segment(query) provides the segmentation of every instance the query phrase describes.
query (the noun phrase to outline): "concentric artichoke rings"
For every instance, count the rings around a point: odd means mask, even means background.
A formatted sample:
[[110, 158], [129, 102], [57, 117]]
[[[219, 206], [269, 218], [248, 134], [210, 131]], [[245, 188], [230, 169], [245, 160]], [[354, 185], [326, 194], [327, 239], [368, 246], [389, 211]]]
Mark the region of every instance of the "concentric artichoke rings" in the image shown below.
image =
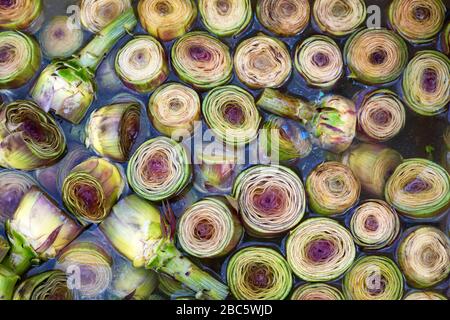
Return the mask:
[[327, 218], [312, 218], [303, 222], [294, 230], [290, 234], [286, 243], [286, 250], [287, 260], [294, 273], [300, 278], [309, 282], [320, 282], [329, 281], [337, 278], [345, 272], [352, 264], [356, 254], [356, 249], [350, 232], [334, 220]]
[[203, 115], [207, 124], [212, 130], [217, 138], [229, 145], [242, 146], [256, 139], [259, 127], [261, 121], [261, 117], [257, 109], [252, 95], [243, 89], [233, 85], [218, 87], [210, 91], [203, 102], [202, 109]]
[[353, 32], [366, 20], [366, 9], [365, 2], [361, 0], [315, 0], [313, 8], [313, 16], [316, 23], [320, 30], [335, 36], [343, 36]]
[[20, 32], [14, 31], [5, 31], [0, 33], [0, 89], [21, 87], [31, 79], [39, 69], [41, 60], [41, 52], [38, 43], [30, 36]]
[[115, 62], [115, 70], [125, 85], [133, 90], [142, 93], [146, 93], [152, 91], [162, 84], [167, 79], [169, 72], [166, 55], [162, 46], [156, 39], [150, 36], [137, 36], [122, 47], [118, 53]]
[[338, 289], [330, 285], [323, 283], [310, 283], [302, 285], [295, 289], [291, 296], [290, 300], [344, 300], [344, 296]]
[[1, 224], [12, 217], [22, 198], [25, 194], [32, 186], [36, 185], [36, 181], [26, 174], [18, 171], [4, 170], [0, 172], [0, 222]]
[[72, 300], [73, 296], [68, 287], [66, 274], [64, 272], [57, 270], [53, 270], [38, 274], [33, 276], [25, 280], [18, 285], [12, 300]]
[[216, 38], [205, 32], [199, 31], [195, 31], [187, 34], [176, 41], [172, 48], [171, 58], [173, 67], [181, 80], [201, 90], [207, 90], [227, 83], [231, 79], [233, 66], [229, 48], [223, 43]]
[[232, 193], [234, 198], [237, 199], [240, 212], [244, 225], [250, 234], [260, 237], [272, 238], [280, 235], [295, 227], [303, 217], [305, 209], [305, 193], [303, 185], [299, 177], [287, 167], [276, 165], [259, 165], [250, 168], [242, 172], [236, 179], [234, 184]]
[[408, 49], [406, 44], [402, 38], [392, 31], [385, 29], [363, 29], [353, 34], [347, 41], [344, 50], [344, 59], [351, 72], [350, 77], [369, 85], [376, 84], [382, 84], [391, 82], [398, 78], [407, 64], [408, 60]]
[[236, 74], [240, 81], [252, 89], [269, 88], [277, 88], [281, 86], [287, 81], [291, 74], [292, 68], [292, 61], [288, 50], [285, 44], [281, 40], [261, 34], [254, 37], [244, 40], [237, 46], [234, 57], [234, 66]]
[[288, 296], [293, 283], [291, 271], [284, 257], [274, 250], [269, 248], [259, 247], [247, 247], [236, 252], [229, 261], [227, 269], [227, 281], [230, 287], [232, 293], [238, 300], [281, 300]]
[[213, 258], [223, 256], [229, 253], [238, 243], [243, 233], [242, 227], [236, 214], [226, 202], [220, 198], [215, 198], [209, 197], [201, 200], [188, 207], [181, 217], [178, 223], [178, 239], [179, 243], [184, 250], [191, 255], [201, 258]]
[[306, 189], [308, 196], [310, 208], [317, 213], [325, 215], [332, 215], [341, 214], [345, 212], [354, 205], [355, 205], [359, 198], [361, 186], [358, 180], [355, 176], [350, 168], [338, 162], [326, 162], [316, 167], [309, 175], [306, 181]]
[[0, 3], [0, 28], [15, 29], [21, 30], [29, 32], [37, 31], [42, 21], [42, 13], [43, 7], [42, 0], [16, 0], [12, 1], [4, 1]]
[[99, 32], [111, 22], [115, 19], [127, 9], [131, 7], [131, 0], [82, 0], [80, 7], [80, 16], [81, 22], [84, 27], [91, 32], [95, 33]]
[[296, 49], [294, 61], [296, 69], [305, 79], [309, 85], [322, 88], [331, 88], [341, 78], [344, 69], [342, 55], [340, 50], [334, 40], [326, 36], [317, 35], [308, 38], [301, 43]]
[[205, 26], [210, 32], [222, 37], [233, 36], [238, 34], [244, 30], [250, 22], [252, 18], [252, 9], [250, 0], [220, 0], [216, 1], [204, 0], [200, 0], [198, 5], [202, 20]]
[[184, 146], [171, 139], [164, 137], [158, 137], [149, 140], [140, 146], [132, 156], [128, 165], [127, 174], [128, 180], [131, 186], [137, 194], [151, 201], [157, 201], [169, 198], [178, 194], [183, 190], [190, 181], [191, 177], [191, 170], [190, 163]]
[[303, 31], [307, 26], [309, 22], [310, 10], [310, 6], [308, 0], [261, 0], [257, 2], [256, 12], [258, 19], [265, 28], [274, 33], [284, 37], [294, 36]]
[[149, 34], [162, 40], [163, 41], [169, 41], [181, 36], [189, 30], [197, 15], [197, 8], [195, 2], [192, 0], [143, 0], [138, 2], [138, 10], [140, 22]]

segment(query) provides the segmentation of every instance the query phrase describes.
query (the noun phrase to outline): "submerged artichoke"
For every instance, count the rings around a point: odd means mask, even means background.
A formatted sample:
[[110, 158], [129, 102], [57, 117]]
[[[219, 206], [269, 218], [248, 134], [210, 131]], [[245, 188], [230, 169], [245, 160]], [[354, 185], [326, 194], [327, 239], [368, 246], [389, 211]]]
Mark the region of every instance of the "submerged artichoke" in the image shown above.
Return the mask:
[[115, 62], [115, 70], [122, 81], [127, 87], [140, 93], [147, 93], [152, 91], [162, 84], [167, 78], [169, 74], [169, 67], [164, 49], [160, 43], [154, 38], [150, 36], [143, 35], [135, 37], [122, 47], [117, 54]]
[[153, 36], [165, 41], [169, 41], [181, 36], [189, 30], [197, 15], [197, 8], [195, 2], [192, 0], [143, 0], [138, 2], [138, 10], [140, 22], [146, 31]]
[[101, 156], [106, 157], [119, 162], [123, 162], [128, 160], [131, 150], [139, 134], [141, 117], [140, 114], [140, 107], [139, 103], [131, 102], [124, 102], [104, 106], [92, 112], [86, 126], [86, 139], [85, 143], [87, 147], [91, 147], [95, 152]]
[[19, 171], [5, 170], [0, 172], [0, 224], [3, 224], [7, 219], [11, 219], [22, 198], [28, 191], [32, 186], [36, 185], [36, 181], [27, 174]]
[[287, 46], [281, 41], [276, 38], [261, 34], [259, 34], [241, 42], [236, 48], [234, 58], [234, 66], [236, 74], [240, 81], [252, 89], [269, 88], [277, 88], [281, 86], [287, 81], [291, 74], [292, 68], [292, 61]]
[[347, 273], [343, 281], [343, 288], [346, 298], [350, 300], [401, 300], [403, 293], [403, 280], [401, 272], [392, 260], [383, 256], [366, 256], [358, 259]]
[[71, 288], [72, 293], [78, 298], [90, 299], [97, 298], [106, 291], [110, 284], [112, 279], [112, 265], [113, 261], [111, 256], [107, 249], [95, 242], [83, 240], [74, 242], [65, 248], [57, 258], [57, 268], [70, 276]]
[[72, 300], [72, 293], [68, 287], [66, 274], [58, 270], [54, 270], [41, 273], [33, 276], [21, 282], [15, 290], [13, 300]]
[[27, 271], [30, 266], [37, 263], [41, 260], [45, 260], [53, 258], [81, 232], [81, 227], [58, 207], [56, 203], [38, 188], [33, 185], [25, 194], [19, 204], [11, 220], [8, 220], [5, 225], [9, 241], [11, 245], [10, 252], [3, 262], [4, 265], [17, 274], [20, 275]]
[[379, 89], [368, 92], [364, 92], [356, 96], [355, 100], [358, 112], [357, 131], [357, 136], [359, 140], [370, 142], [383, 142], [391, 139], [397, 135], [402, 130], [405, 125], [406, 117], [405, 107], [399, 97], [393, 92], [387, 89]]
[[259, 237], [273, 238], [281, 235], [296, 226], [300, 221], [304, 214], [306, 205], [304, 188], [301, 180], [296, 173], [286, 167], [277, 165], [258, 165], [249, 168], [241, 173], [236, 179], [233, 186], [232, 195], [236, 200], [244, 226], [250, 234]]
[[125, 182], [119, 167], [112, 163], [102, 158], [92, 157], [73, 168], [70, 173], [65, 179], [62, 188], [62, 197], [65, 205], [77, 218], [82, 224], [94, 223], [98, 223], [104, 220], [108, 215], [112, 207], [120, 197], [125, 187]]
[[345, 151], [351, 144], [355, 135], [356, 125], [356, 112], [354, 103], [350, 100], [341, 96], [335, 95], [329, 95], [324, 97], [316, 104], [310, 103], [296, 97], [288, 95], [276, 90], [270, 89], [265, 89], [259, 98], [256, 103], [258, 107], [268, 112], [299, 121], [305, 124], [311, 135], [312, 141], [324, 149], [332, 152], [339, 153]]
[[178, 242], [185, 252], [193, 256], [201, 258], [214, 258], [223, 256], [229, 253], [239, 242], [243, 233], [243, 229], [235, 212], [229, 204], [222, 198], [207, 197], [195, 203], [186, 209], [179, 221], [177, 227]]
[[286, 250], [287, 260], [293, 271], [297, 276], [306, 281], [313, 282], [318, 282], [329, 281], [335, 279], [344, 273], [352, 264], [356, 254], [356, 249], [351, 235], [349, 231], [334, 220], [327, 218], [312, 218], [303, 222], [289, 234], [286, 244]]
[[235, 298], [241, 300], [282, 300], [287, 297], [291, 289], [293, 283], [292, 274], [288, 264], [283, 256], [273, 249], [264, 247], [247, 247], [236, 252], [229, 261], [227, 268], [227, 280], [231, 291]]
[[446, 234], [432, 226], [420, 226], [406, 231], [407, 236], [402, 239], [397, 250], [397, 254], [399, 265], [409, 284], [414, 287], [419, 288], [428, 288], [434, 286], [447, 278], [450, 273], [450, 240]]
[[414, 111], [425, 116], [433, 116], [447, 111], [450, 100], [450, 59], [440, 52], [431, 50], [419, 51], [409, 63], [405, 70], [402, 84], [403, 92], [407, 105]]
[[256, 139], [261, 119], [260, 115], [256, 107], [253, 96], [250, 93], [239, 87], [234, 85], [229, 85], [216, 88], [210, 91], [203, 101], [202, 110], [205, 121], [212, 130], [217, 138], [222, 141], [231, 146], [242, 146]]
[[344, 68], [342, 56], [340, 49], [334, 40], [326, 36], [316, 35], [305, 39], [301, 44], [297, 46], [294, 59], [295, 66], [297, 70], [303, 77], [309, 85], [325, 89], [333, 87], [343, 74]]
[[203, 31], [195, 31], [187, 34], [176, 41], [173, 46], [171, 52], [172, 65], [175, 71], [181, 80], [192, 85], [196, 88], [203, 90], [207, 90], [227, 83], [231, 79], [233, 66], [229, 48], [223, 42]]
[[344, 300], [343, 294], [336, 288], [330, 285], [323, 283], [309, 283], [300, 286], [293, 292], [291, 296], [291, 300]]
[[58, 60], [53, 62], [45, 68], [31, 90], [30, 95], [45, 111], [54, 110], [56, 114], [73, 123], [78, 124], [83, 118], [94, 99], [95, 93], [95, 89], [94, 72], [106, 54], [110, 49], [126, 32], [130, 32], [135, 26], [137, 22], [131, 7], [99, 33], [80, 51], [79, 56], [71, 59], [62, 61]]
[[169, 138], [163, 137], [157, 137], [147, 141], [139, 147], [130, 159], [127, 170], [127, 176], [130, 185], [137, 194], [151, 201], [158, 201], [172, 197], [180, 193], [190, 181], [191, 177], [191, 165], [186, 150], [183, 145]]
[[388, 15], [390, 24], [394, 30], [398, 32], [403, 37], [413, 43], [421, 43], [431, 41], [441, 29], [444, 23], [445, 19], [446, 8], [442, 0], [393, 0], [389, 7]]
[[250, 0], [220, 0], [216, 1], [206, 0], [199, 0], [199, 9], [203, 23], [210, 32], [222, 37], [233, 36], [238, 34], [245, 29], [252, 19], [252, 8]]
[[91, 32], [96, 33], [100, 32], [104, 28], [113, 21], [126, 10], [131, 7], [131, 0], [81, 0], [80, 9], [80, 16], [81, 22], [84, 27]]
[[72, 27], [70, 23], [70, 18], [66, 16], [56, 16], [47, 23], [42, 31], [41, 31], [39, 39], [43, 53], [51, 59], [57, 58], [62, 59], [71, 57], [74, 53], [80, 49], [83, 43], [83, 32], [81, 29]]
[[319, 165], [308, 175], [306, 182], [306, 189], [309, 201], [309, 207], [315, 212], [324, 215], [330, 215], [343, 214], [357, 202], [359, 198], [361, 188], [360, 183], [349, 167], [338, 162], [330, 161]]
[[396, 168], [394, 172], [387, 182], [385, 188], [385, 199], [390, 204], [400, 213], [415, 218], [424, 218], [436, 216], [445, 211], [450, 207], [450, 175], [445, 169], [430, 160], [416, 158], [406, 160]]
[[24, 31], [31, 32], [36, 31], [40, 26], [42, 15], [43, 7], [42, 0], [8, 0], [0, 2], [0, 28], [24, 30]]
[[19, 100], [11, 103], [0, 106], [0, 165], [4, 167], [25, 170], [32, 170], [54, 164], [62, 157], [66, 149], [66, 140], [62, 130], [53, 117], [42, 110], [32, 101]]
[[315, 0], [313, 8], [313, 16], [320, 30], [336, 36], [343, 36], [354, 32], [366, 19], [366, 14], [367, 16], [365, 1], [363, 0]]
[[227, 287], [192, 263], [177, 250], [170, 237], [168, 228], [160, 214], [159, 210], [148, 202], [134, 195], [130, 195], [117, 203], [108, 217], [100, 225], [101, 230], [119, 252], [133, 262], [134, 267], [145, 267], [170, 275], [197, 293], [197, 296], [209, 299], [224, 299], [228, 294]]
[[22, 86], [28, 82], [33, 77], [40, 67], [41, 59], [41, 52], [38, 44], [33, 37], [17, 31], [5, 31], [0, 33], [0, 89], [9, 88], [17, 88]]
[[194, 130], [196, 121], [200, 121], [201, 105], [199, 96], [195, 90], [181, 84], [175, 83], [169, 83], [159, 87], [151, 96], [148, 106], [148, 113], [153, 125], [158, 131], [171, 138], [177, 140], [182, 137], [189, 136]]
[[309, 0], [258, 0], [256, 8], [256, 12], [258, 19], [264, 27], [272, 32], [281, 36], [294, 36], [302, 32], [307, 26], [309, 22], [310, 12]]
[[402, 38], [392, 31], [385, 29], [363, 29], [355, 33], [345, 42], [344, 55], [345, 61], [351, 71], [350, 77], [366, 84], [383, 84], [393, 81], [399, 77], [408, 62], [408, 47]]

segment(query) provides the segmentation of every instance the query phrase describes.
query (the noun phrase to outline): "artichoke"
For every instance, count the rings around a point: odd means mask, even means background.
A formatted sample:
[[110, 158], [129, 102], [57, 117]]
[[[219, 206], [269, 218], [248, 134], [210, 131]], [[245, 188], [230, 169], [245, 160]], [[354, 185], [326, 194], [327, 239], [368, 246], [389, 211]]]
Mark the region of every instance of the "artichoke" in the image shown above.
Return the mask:
[[287, 297], [291, 289], [293, 283], [292, 274], [288, 264], [283, 256], [273, 249], [264, 247], [247, 247], [240, 250], [233, 255], [230, 260], [227, 267], [227, 280], [231, 291], [235, 298], [241, 300], [282, 300]]
[[9, 251], [10, 247], [10, 246], [6, 239], [4, 239], [1, 235], [0, 238], [0, 263], [1, 263]]
[[140, 93], [147, 93], [153, 91], [165, 81], [169, 74], [169, 67], [164, 49], [160, 43], [154, 38], [150, 36], [142, 35], [135, 37], [122, 47], [117, 54], [115, 62], [115, 69], [122, 82], [129, 88]]
[[287, 46], [281, 41], [275, 38], [263, 34], [259, 34], [241, 42], [236, 48], [234, 58], [234, 66], [236, 74], [240, 81], [250, 88], [254, 89], [269, 88], [277, 88], [281, 86], [287, 81], [291, 74], [292, 68], [292, 61]]
[[80, 7], [80, 18], [82, 26], [91, 32], [98, 33], [114, 20], [126, 10], [131, 7], [131, 0], [81, 0]]
[[0, 28], [24, 30], [24, 31], [31, 32], [37, 31], [39, 28], [42, 21], [42, 15], [43, 7], [42, 0], [21, 0], [7, 1], [9, 0], [0, 2]]
[[261, 119], [260, 115], [256, 107], [253, 96], [250, 93], [239, 87], [234, 85], [229, 85], [216, 88], [210, 91], [203, 101], [202, 108], [202, 112], [206, 123], [212, 130], [217, 138], [230, 146], [242, 146], [256, 139]]
[[95, 88], [94, 73], [100, 63], [106, 54], [115, 43], [125, 34], [133, 29], [137, 22], [131, 7], [122, 14], [100, 32], [79, 52], [79, 56], [66, 60], [57, 60], [50, 64], [44, 69], [32, 88], [30, 93], [33, 99], [46, 111], [53, 109], [55, 113], [70, 122], [77, 124], [82, 120], [94, 99], [95, 93]]
[[409, 293], [402, 299], [405, 300], [448, 300], [446, 297], [438, 293], [430, 291], [414, 291]]
[[70, 23], [70, 18], [66, 16], [55, 16], [44, 27], [40, 34], [39, 41], [44, 55], [51, 59], [64, 59], [70, 57], [81, 48], [84, 39], [83, 32], [81, 29], [71, 27]]
[[330, 285], [323, 283], [309, 283], [300, 286], [294, 290], [291, 296], [291, 300], [344, 300], [343, 294], [336, 288]]
[[194, 86], [196, 88], [202, 90], [207, 90], [228, 83], [232, 76], [232, 61], [229, 49], [226, 45], [216, 38], [203, 31], [195, 31], [187, 34], [176, 41], [173, 46], [171, 52], [172, 65], [179, 78], [183, 81]]
[[64, 204], [73, 215], [83, 224], [94, 223], [98, 223], [104, 220], [108, 215], [111, 209], [120, 197], [125, 187], [125, 180], [118, 166], [102, 158], [92, 157], [74, 167], [64, 181], [62, 188], [62, 196]]
[[334, 220], [327, 218], [310, 218], [302, 223], [288, 235], [286, 246], [286, 250], [287, 260], [294, 273], [300, 278], [306, 281], [313, 282], [320, 282], [333, 280], [344, 274], [354, 261], [356, 253], [356, 249], [351, 235], [349, 231]]
[[0, 264], [0, 301], [3, 300], [11, 300], [13, 296], [16, 283], [19, 281], [20, 277], [15, 274], [15, 273], [11, 271], [6, 267]]
[[228, 294], [227, 287], [192, 263], [177, 250], [170, 236], [171, 232], [160, 214], [159, 210], [148, 202], [134, 195], [130, 195], [117, 203], [108, 217], [100, 225], [100, 229], [118, 251], [132, 262], [135, 267], [144, 267], [170, 275], [195, 292], [197, 296], [209, 299], [224, 299]]
[[250, 0], [221, 0], [217, 1], [203, 0], [199, 0], [199, 9], [203, 23], [210, 32], [220, 37], [234, 36], [243, 31], [249, 24], [252, 18], [252, 8]]
[[265, 28], [274, 33], [284, 37], [295, 36], [303, 31], [309, 25], [310, 9], [309, 0], [258, 0], [256, 8], [256, 12], [258, 19]]
[[123, 102], [104, 106], [92, 112], [86, 125], [86, 139], [85, 143], [87, 147], [91, 147], [98, 155], [120, 162], [124, 162], [128, 160], [132, 148], [140, 132], [141, 113], [139, 103], [131, 102]]
[[305, 125], [310, 134], [311, 140], [322, 148], [329, 151], [337, 153], [345, 151], [350, 145], [354, 139], [356, 128], [356, 112], [354, 103], [350, 100], [341, 96], [335, 95], [328, 95], [324, 97], [317, 103], [310, 103], [296, 97], [271, 89], [265, 89], [256, 102], [257, 106], [265, 111], [301, 122]]
[[197, 15], [197, 8], [195, 2], [192, 0], [143, 0], [138, 2], [138, 10], [140, 22], [144, 28], [149, 34], [162, 40], [163, 41], [169, 41], [181, 36], [189, 30]]
[[177, 228], [178, 242], [185, 252], [193, 256], [201, 258], [214, 258], [226, 255], [237, 245], [240, 240], [243, 233], [243, 229], [237, 216], [233, 209], [228, 205], [224, 199], [219, 198], [207, 197], [195, 203], [187, 208], [178, 222]]
[[333, 215], [342, 214], [356, 204], [359, 198], [361, 187], [360, 183], [349, 167], [338, 162], [330, 161], [318, 165], [308, 176], [306, 182], [306, 189], [309, 202], [309, 207], [315, 212], [324, 215]]
[[66, 149], [66, 140], [62, 130], [53, 117], [42, 110], [32, 101], [19, 100], [8, 104], [0, 105], [0, 165], [4, 167], [25, 170], [32, 170], [53, 165], [61, 159]]
[[72, 294], [68, 286], [66, 274], [64, 272], [57, 270], [53, 270], [38, 274], [26, 279], [19, 284], [15, 290], [13, 300], [72, 300]]
[[158, 201], [172, 197], [180, 193], [190, 181], [191, 177], [191, 165], [184, 146], [171, 139], [164, 137], [157, 137], [147, 141], [138, 148], [131, 158], [128, 165], [127, 174], [129, 183], [136, 193], [146, 199], [153, 201]]
[[445, 27], [441, 34], [441, 36], [440, 38], [442, 51], [447, 55], [450, 55], [450, 21]]
[[5, 31], [0, 33], [0, 89], [11, 88], [17, 88], [22, 86], [32, 79], [32, 78], [39, 69], [41, 61], [41, 52], [38, 44], [33, 37], [17, 31]]

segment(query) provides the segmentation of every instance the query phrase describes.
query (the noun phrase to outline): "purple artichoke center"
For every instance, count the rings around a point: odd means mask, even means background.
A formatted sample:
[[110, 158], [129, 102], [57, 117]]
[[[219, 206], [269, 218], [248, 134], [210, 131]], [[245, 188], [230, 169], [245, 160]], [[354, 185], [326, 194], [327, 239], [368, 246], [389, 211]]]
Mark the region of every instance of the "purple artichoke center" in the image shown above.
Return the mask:
[[161, 16], [165, 16], [169, 14], [172, 10], [171, 11], [171, 6], [165, 1], [161, 1], [156, 4], [156, 10], [159, 14]]
[[2, 64], [6, 63], [10, 60], [11, 56], [11, 51], [9, 46], [3, 46], [1, 47], [0, 48], [0, 64]]
[[389, 123], [389, 122], [391, 119], [391, 113], [386, 110], [382, 109], [380, 110], [379, 110], [373, 114], [372, 118], [375, 123], [381, 125]]
[[367, 289], [370, 295], [378, 295], [384, 293], [386, 286], [386, 281], [384, 277], [378, 273], [377, 273], [375, 274], [374, 274], [366, 280]]
[[383, 63], [384, 63], [385, 59], [386, 59], [387, 55], [386, 51], [380, 49], [373, 52], [370, 57], [370, 60], [372, 64], [379, 65]]
[[63, 39], [65, 35], [65, 33], [63, 29], [59, 28], [57, 29], [53, 32], [53, 34], [54, 38], [59, 39]]
[[437, 74], [435, 70], [428, 68], [424, 70], [422, 77], [422, 88], [427, 92], [432, 93], [436, 91], [437, 87]]
[[414, 17], [419, 21], [424, 21], [429, 19], [431, 14], [430, 10], [428, 8], [419, 6], [419, 7], [414, 8]]
[[46, 132], [43, 131], [41, 126], [37, 123], [35, 121], [29, 120], [25, 120], [22, 124], [21, 128], [24, 134], [35, 141], [40, 142], [45, 141], [46, 137]]
[[139, 133], [140, 127], [140, 121], [139, 117], [134, 116], [129, 113], [127, 113], [124, 120], [123, 125], [121, 129], [121, 137], [123, 138], [122, 143], [122, 147], [125, 153], [128, 153], [136, 140]]
[[328, 65], [329, 63], [329, 56], [321, 52], [317, 52], [319, 53], [314, 54], [312, 58], [314, 64], [319, 67], [324, 67]]
[[248, 279], [253, 286], [257, 288], [266, 288], [269, 286], [270, 280], [270, 271], [264, 266], [255, 266], [251, 271]]
[[16, 190], [12, 189], [14, 190], [6, 190], [8, 191], [2, 193], [0, 199], [0, 207], [6, 216], [7, 217], [12, 217], [12, 216], [17, 208], [22, 197], [24, 193], [19, 190]]
[[328, 240], [319, 239], [312, 242], [309, 247], [308, 250], [307, 254], [309, 259], [314, 262], [323, 262], [328, 260], [333, 255], [335, 251], [335, 247], [333, 243], [332, 242]]
[[408, 192], [409, 193], [414, 193], [412, 194], [420, 193], [427, 190], [431, 187], [428, 182], [425, 181], [419, 178], [415, 178], [415, 179], [411, 181], [404, 187], [404, 191]]
[[241, 107], [235, 104], [230, 104], [226, 106], [224, 111], [223, 114], [224, 117], [227, 122], [233, 125], [242, 125], [245, 119], [245, 116], [243, 112]]
[[93, 186], [89, 185], [78, 185], [80, 186], [76, 186], [75, 191], [76, 197], [83, 203], [87, 210], [91, 211], [96, 209], [99, 201], [97, 190]]
[[196, 61], [202, 62], [206, 62], [211, 60], [211, 53], [203, 47], [199, 46], [194, 46], [189, 49], [189, 53], [192, 59], [193, 59]]
[[148, 162], [145, 171], [147, 175], [151, 181], [162, 181], [166, 179], [168, 175], [167, 159], [164, 156], [160, 155], [154, 155]]
[[5, 8], [12, 7], [14, 6], [16, 1], [14, 0], [0, 0], [0, 6]]
[[217, 1], [217, 8], [220, 14], [223, 15], [227, 14], [229, 12], [230, 8], [230, 4], [228, 0], [221, 0]]
[[203, 220], [196, 225], [195, 230], [195, 234], [197, 239], [204, 240], [209, 240], [213, 236], [214, 228], [212, 224], [209, 221]]
[[259, 210], [265, 213], [270, 213], [277, 212], [280, 207], [281, 207], [283, 200], [282, 194], [280, 194], [279, 190], [274, 190], [273, 188], [269, 188], [259, 195], [256, 195], [254, 199], [254, 203]]
[[364, 226], [366, 230], [372, 231], [372, 232], [377, 230], [379, 226], [378, 220], [377, 220], [375, 216], [371, 215], [369, 215], [365, 221]]
[[283, 16], [288, 17], [292, 15], [292, 14], [296, 12], [296, 7], [293, 3], [288, 1], [283, 1], [280, 6], [281, 12]]

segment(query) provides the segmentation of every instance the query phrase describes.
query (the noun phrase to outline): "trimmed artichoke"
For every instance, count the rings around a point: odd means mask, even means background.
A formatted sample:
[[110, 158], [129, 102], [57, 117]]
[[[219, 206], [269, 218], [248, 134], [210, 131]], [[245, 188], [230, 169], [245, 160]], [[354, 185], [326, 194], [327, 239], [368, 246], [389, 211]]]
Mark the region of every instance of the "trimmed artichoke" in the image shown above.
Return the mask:
[[98, 33], [114, 20], [126, 10], [131, 7], [131, 0], [81, 0], [80, 9], [80, 17], [83, 27], [90, 31], [94, 33]]
[[72, 300], [72, 293], [68, 287], [66, 274], [64, 272], [57, 270], [53, 270], [38, 274], [26, 279], [19, 284], [15, 290], [13, 300]]
[[42, 0], [8, 0], [0, 2], [0, 28], [13, 29], [23, 30], [29, 32], [37, 31], [39, 28], [42, 21], [42, 15], [43, 7]]
[[330, 285], [323, 283], [309, 283], [300, 286], [293, 292], [290, 299], [293, 300], [344, 300], [343, 294], [336, 288]]

